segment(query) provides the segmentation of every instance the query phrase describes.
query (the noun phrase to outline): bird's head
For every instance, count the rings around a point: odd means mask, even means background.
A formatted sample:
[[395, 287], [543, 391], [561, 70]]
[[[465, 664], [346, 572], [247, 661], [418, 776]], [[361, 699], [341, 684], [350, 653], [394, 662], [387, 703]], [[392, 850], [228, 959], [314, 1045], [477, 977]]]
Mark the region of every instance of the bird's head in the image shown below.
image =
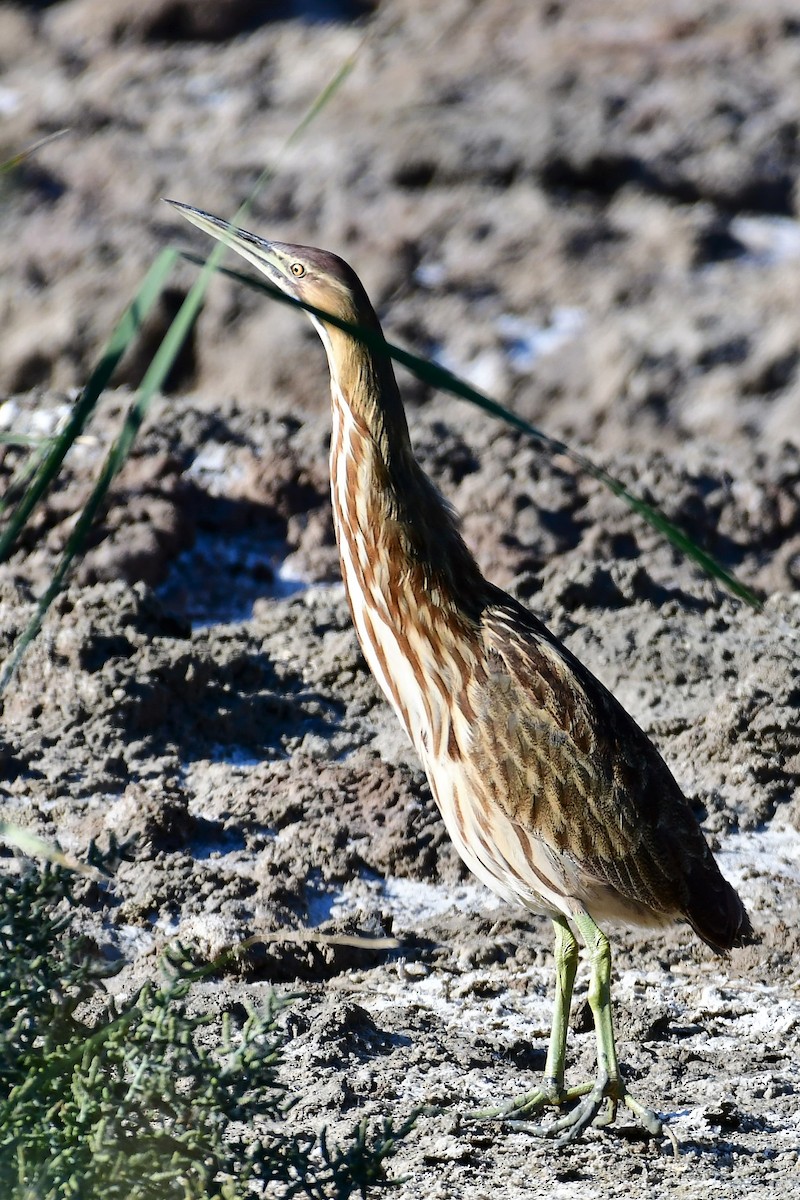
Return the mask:
[[228, 246], [254, 265], [273, 285], [290, 296], [351, 323], [369, 328], [375, 328], [376, 320], [363, 287], [352, 268], [335, 254], [316, 248], [265, 240], [208, 213], [180, 202], [168, 200], [188, 221]]

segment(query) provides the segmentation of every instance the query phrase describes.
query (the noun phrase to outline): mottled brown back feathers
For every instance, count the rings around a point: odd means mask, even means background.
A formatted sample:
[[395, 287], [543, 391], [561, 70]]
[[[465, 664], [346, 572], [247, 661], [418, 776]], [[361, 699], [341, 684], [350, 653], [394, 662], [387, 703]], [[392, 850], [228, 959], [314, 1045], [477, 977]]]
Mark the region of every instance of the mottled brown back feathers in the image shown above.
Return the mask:
[[[651, 741], [604, 687], [529, 611], [485, 581], [463, 542], [452, 514], [414, 460], [403, 408], [388, 359], [374, 356], [347, 333], [328, 327], [333, 389], [332, 495], [344, 577], [356, 627], [372, 670], [423, 758], [435, 796], [468, 863], [503, 894], [546, 897], [545, 906], [569, 916], [580, 905], [596, 917], [617, 911], [635, 919], [683, 917], [712, 948], [722, 952], [750, 938], [752, 930], [740, 899], [721, 874], [688, 803]], [[340, 265], [329, 294], [309, 297], [322, 306], [335, 296], [345, 316], [373, 329], [379, 327], [365, 295]]]

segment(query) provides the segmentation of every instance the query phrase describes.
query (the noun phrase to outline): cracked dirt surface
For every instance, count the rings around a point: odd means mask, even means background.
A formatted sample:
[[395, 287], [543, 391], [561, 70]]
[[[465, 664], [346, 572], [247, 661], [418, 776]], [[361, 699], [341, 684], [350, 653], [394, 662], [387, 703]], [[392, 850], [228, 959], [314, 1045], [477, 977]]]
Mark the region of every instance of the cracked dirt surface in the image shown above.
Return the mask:
[[[466, 875], [444, 832], [420, 769], [370, 678], [353, 636], [338, 572], [327, 498], [327, 386], [323, 352], [301, 320], [221, 278], [212, 285], [196, 334], [124, 470], [71, 587], [56, 603], [4, 701], [0, 818], [29, 826], [79, 857], [114, 840], [123, 848], [112, 891], [85, 886], [81, 911], [102, 952], [132, 958], [117, 987], [156, 970], [157, 953], [176, 936], [209, 957], [247, 937], [256, 939], [231, 970], [198, 990], [203, 1005], [261, 995], [270, 984], [303, 993], [287, 1014], [286, 1084], [304, 1097], [294, 1113], [308, 1127], [351, 1128], [359, 1119], [438, 1103], [398, 1153], [399, 1196], [587, 1199], [604, 1192], [687, 1198], [800, 1197], [800, 806], [800, 668], [800, 344], [796, 308], [800, 261], [797, 195], [800, 36], [789, 6], [722, 4], [703, 14], [686, 5], [444, 3], [381, 4], [365, 18], [371, 33], [342, 92], [290, 153], [247, 219], [251, 229], [338, 249], [360, 270], [392, 339], [435, 355], [553, 434], [573, 442], [670, 515], [768, 599], [761, 614], [721, 595], [596, 483], [469, 408], [403, 378], [414, 442], [424, 466], [463, 516], [464, 533], [487, 575], [520, 595], [616, 694], [662, 749], [749, 906], [762, 942], [718, 961], [685, 930], [613, 932], [620, 1053], [635, 1095], [665, 1114], [683, 1147], [677, 1160], [623, 1121], [560, 1153], [520, 1131], [466, 1123], [468, 1109], [531, 1088], [544, 1063], [553, 978], [549, 923], [502, 907]], [[1, 211], [2, 428], [44, 433], [58, 422], [154, 253], [171, 238], [192, 239], [156, 201], [162, 193], [229, 214], [339, 61], [364, 37], [354, 6], [331, 22], [311, 22], [289, 5], [270, 21], [241, 5], [191, 6], [154, 0], [130, 18], [95, 0], [69, 0], [40, 9], [0, 5], [3, 125], [8, 153], [66, 123], [73, 129], [5, 184]], [[4, 656], [31, 611], [131, 396], [112, 392], [0, 577], [0, 642]], [[570, 1038], [570, 1077], [592, 1072], [594, 1045], [582, 966]], [[148, 336], [157, 337], [195, 273], [185, 264]], [[121, 382], [134, 385], [147, 361], [144, 349], [124, 363]], [[3, 479], [12, 478], [16, 451], [3, 450]]]

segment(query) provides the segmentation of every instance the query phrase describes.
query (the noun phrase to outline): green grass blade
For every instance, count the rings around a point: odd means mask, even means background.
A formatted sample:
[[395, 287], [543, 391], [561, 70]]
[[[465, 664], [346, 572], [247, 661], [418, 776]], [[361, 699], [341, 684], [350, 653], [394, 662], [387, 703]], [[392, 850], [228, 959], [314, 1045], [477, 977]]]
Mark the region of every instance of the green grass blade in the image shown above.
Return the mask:
[[[125, 461], [155, 393], [160, 390], [197, 315], [212, 273], [226, 248], [221, 244], [215, 247], [204, 264], [202, 273], [188, 294], [150, 363], [119, 435], [107, 456], [91, 494], [74, 528], [48, 587], [38, 601], [34, 615], [18, 639], [0, 675], [0, 693], [5, 689], [28, 646], [38, 634], [48, 608], [62, 587], [73, 562], [84, 546], [88, 532], [115, 476]], [[120, 358], [140, 327], [145, 315], [158, 295], [175, 262], [177, 251], [170, 249], [159, 255], [140, 290], [122, 319], [76, 405], [69, 422], [48, 454], [16, 508], [0, 540], [0, 563], [6, 558], [33, 509], [57, 474], [68, 448], [83, 429]], [[333, 97], [351, 70], [360, 46], [338, 69], [314, 100], [285, 143], [284, 150], [299, 137]], [[241, 213], [274, 170], [268, 167], [263, 171]]]
[[31, 513], [55, 478], [71, 445], [83, 430], [120, 360], [137, 333], [160, 293], [175, 264], [177, 253], [172, 249], [165, 249], [158, 257], [150, 269], [136, 295], [117, 325], [98, 363], [74, 406], [69, 419], [43, 460], [35, 476], [14, 510], [0, 538], [0, 563], [6, 560]]
[[67, 134], [70, 131], [68, 127], [56, 131], [38, 140], [30, 146], [0, 163], [0, 174], [11, 172], [45, 146]]
[[[227, 268], [217, 268], [224, 274], [268, 295], [282, 303], [297, 307], [350, 333], [372, 349], [393, 359], [428, 384], [477, 405], [485, 411], [526, 433], [552, 455], [563, 455], [610, 490], [705, 572], [754, 609], [759, 610], [764, 606], [761, 598], [738, 579], [710, 554], [702, 549], [691, 537], [657, 508], [636, 496], [618, 479], [564, 442], [554, 438], [484, 394], [445, 368], [390, 343], [372, 331], [356, 326], [312, 305], [289, 296], [258, 277]], [[191, 254], [183, 256], [197, 264], [204, 261]]]
[[83, 547], [90, 528], [116, 475], [124, 464], [154, 396], [159, 391], [198, 312], [206, 286], [206, 279], [202, 274], [188, 294], [149, 366], [125, 419], [122, 429], [107, 455], [98, 478], [74, 528], [48, 586], [37, 602], [36, 611], [18, 640], [0, 675], [0, 693], [5, 689], [29, 644], [37, 636], [48, 608], [61, 588], [74, 560]]
[[29, 858], [42, 858], [65, 869], [90, 876], [97, 879], [103, 879], [102, 873], [92, 866], [76, 860], [65, 854], [59, 847], [40, 838], [29, 830], [15, 824], [0, 821], [0, 843], [13, 846]]
[[51, 438], [43, 440], [39, 446], [31, 448], [31, 452], [21, 460], [6, 488], [5, 494], [0, 497], [0, 514], [4, 513], [9, 508], [24, 494], [29, 482], [40, 468], [53, 442]]
[[0, 432], [0, 445], [6, 445], [36, 448], [50, 445], [55, 439], [53, 435], [29, 435], [12, 432]]
[[[226, 248], [223, 244], [215, 244], [206, 259], [200, 261], [203, 271], [187, 297], [159, 347], [141, 384], [142, 392], [150, 387], [150, 378], [159, 380], [153, 387], [158, 388], [168, 373], [198, 312], [212, 274], [216, 270]], [[259, 191], [274, 174], [282, 156], [287, 150], [304, 132], [334, 96], [351, 72], [364, 40], [338, 68], [314, 99], [298, 124], [289, 135], [278, 154], [276, 162], [264, 168], [255, 183], [248, 197], [240, 206], [233, 219], [238, 222], [248, 210]]]
[[[279, 167], [281, 160], [288, 150], [301, 136], [331, 100], [349, 75], [368, 35], [365, 36], [351, 55], [347, 57], [313, 100], [298, 124], [289, 135], [279, 151], [274, 162], [266, 166], [260, 173], [249, 194], [236, 211], [230, 223], [235, 226], [244, 220], [255, 198], [268, 181], [275, 175]], [[222, 244], [215, 244], [206, 259], [194, 260], [205, 269], [207, 267], [211, 271], [220, 269], [218, 264], [224, 255], [226, 247]]]
[[334, 74], [329, 82], [325, 85], [312, 102], [302, 119], [289, 136], [285, 144], [284, 150], [294, 144], [332, 99], [350, 74], [362, 49], [367, 36], [363, 39], [348, 58], [346, 58]]

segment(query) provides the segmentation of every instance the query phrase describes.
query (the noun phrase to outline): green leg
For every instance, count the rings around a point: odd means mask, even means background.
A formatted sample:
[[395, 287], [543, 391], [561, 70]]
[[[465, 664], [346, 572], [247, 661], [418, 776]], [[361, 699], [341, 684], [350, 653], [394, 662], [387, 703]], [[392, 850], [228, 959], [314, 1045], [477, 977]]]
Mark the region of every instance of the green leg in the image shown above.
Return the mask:
[[564, 1074], [566, 1050], [566, 1042], [572, 996], [579, 955], [578, 944], [566, 920], [560, 917], [552, 919], [555, 933], [555, 946], [554, 951], [556, 974], [555, 1003], [543, 1084], [543, 1090], [553, 1104], [561, 1104], [564, 1096]]
[[554, 1010], [543, 1082], [541, 1087], [517, 1097], [501, 1106], [469, 1112], [468, 1119], [523, 1118], [536, 1114], [547, 1106], [559, 1107], [566, 1101], [585, 1094], [590, 1085], [564, 1091], [564, 1070], [567, 1034], [571, 1001], [579, 954], [578, 944], [565, 917], [554, 917], [556, 982]]
[[580, 913], [574, 919], [576, 927], [590, 954], [591, 968], [590, 982], [587, 999], [592, 1012], [597, 1040], [597, 1078], [606, 1080], [605, 1095], [609, 1098], [615, 1114], [617, 1102], [622, 1098], [619, 1067], [616, 1050], [611, 1003], [611, 953], [608, 939], [588, 914]]
[[[587, 913], [579, 912], [573, 918], [576, 927], [589, 952], [591, 967], [588, 1001], [593, 1015], [597, 1041], [597, 1075], [594, 1084], [585, 1090], [584, 1098], [568, 1113], [548, 1125], [532, 1128], [531, 1132], [552, 1136], [560, 1133], [556, 1145], [564, 1145], [576, 1139], [600, 1116], [599, 1124], [610, 1124], [616, 1117], [618, 1105], [622, 1103], [633, 1113], [652, 1136], [661, 1136], [666, 1130], [656, 1113], [642, 1105], [630, 1095], [621, 1077], [616, 1051], [611, 1004], [611, 952], [607, 938]], [[676, 1153], [677, 1144], [672, 1133], [666, 1131]]]
[[[593, 1015], [597, 1041], [597, 1075], [594, 1082], [568, 1089], [564, 1088], [564, 1065], [569, 1011], [578, 958], [578, 945], [565, 919], [554, 919], [556, 938], [556, 991], [554, 1013], [543, 1086], [500, 1107], [471, 1113], [472, 1118], [497, 1118], [514, 1120], [528, 1132], [536, 1136], [557, 1137], [556, 1146], [562, 1146], [577, 1139], [591, 1123], [608, 1124], [615, 1119], [619, 1103], [628, 1108], [652, 1136], [667, 1134], [677, 1155], [677, 1141], [655, 1113], [635, 1100], [628, 1091], [621, 1077], [616, 1051], [611, 1004], [611, 953], [607, 938], [587, 913], [579, 912], [572, 919], [590, 955], [591, 970], [588, 1000]], [[580, 1101], [565, 1114], [544, 1125], [524, 1124], [520, 1121], [551, 1105], [559, 1107], [574, 1100]]]

